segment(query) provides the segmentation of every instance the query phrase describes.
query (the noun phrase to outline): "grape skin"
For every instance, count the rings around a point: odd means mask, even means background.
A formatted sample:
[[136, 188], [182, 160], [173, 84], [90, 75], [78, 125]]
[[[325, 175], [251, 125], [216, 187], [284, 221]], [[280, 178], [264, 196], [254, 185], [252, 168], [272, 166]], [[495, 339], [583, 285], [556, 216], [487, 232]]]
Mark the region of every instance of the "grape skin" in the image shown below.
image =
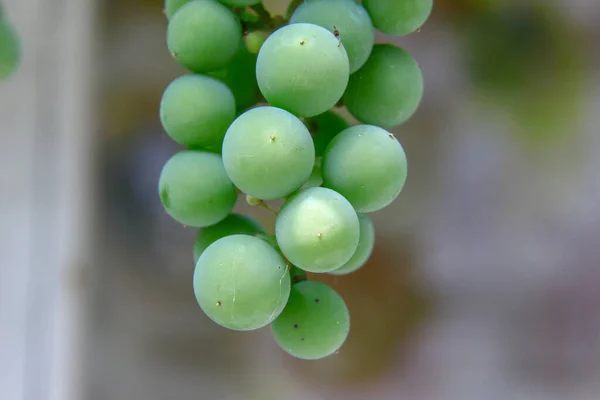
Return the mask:
[[198, 234], [194, 244], [194, 262], [196, 263], [203, 252], [214, 242], [224, 237], [236, 234], [245, 234], [252, 235], [258, 233], [264, 233], [264, 230], [258, 222], [248, 216], [233, 213], [228, 215], [225, 219], [216, 224], [201, 229]]
[[318, 273], [330, 272], [341, 267], [348, 262], [357, 249], [360, 232], [358, 217], [351, 204], [340, 194], [330, 189], [319, 187], [315, 187], [301, 190], [288, 199], [284, 204], [277, 215], [275, 228], [277, 241], [281, 251], [291, 263], [306, 271]]
[[[260, 32], [249, 32], [245, 37], [245, 41], [247, 48], [250, 53], [257, 56], [259, 52], [266, 39], [265, 33]], [[256, 68], [252, 68], [252, 73], [254, 76], [255, 81], [256, 79]]]
[[232, 59], [238, 50], [242, 39], [242, 30], [240, 22], [230, 9], [214, 0], [195, 0], [183, 5], [171, 18], [167, 30], [167, 45], [175, 60], [188, 69], [197, 73], [203, 73], [222, 68]]
[[237, 194], [233, 185], [225, 172], [220, 155], [194, 150], [184, 150], [171, 157], [162, 169], [159, 179], [159, 190], [160, 198], [168, 214], [180, 223], [194, 227], [206, 227], [217, 223], [224, 219], [231, 211], [237, 199]]
[[311, 174], [315, 160], [314, 147], [311, 136], [302, 122], [287, 111], [274, 107], [265, 106], [249, 110], [236, 119], [227, 131], [223, 144], [223, 161], [227, 173], [236, 186], [245, 193], [262, 200], [273, 200], [283, 198], [301, 187]]
[[401, 36], [409, 34], [420, 28], [428, 19], [433, 7], [433, 0], [363, 0], [363, 6], [368, 12], [376, 28], [381, 32], [392, 35]]
[[304, 189], [313, 187], [317, 187], [321, 186], [323, 182], [322, 177], [321, 166], [319, 162], [315, 162], [312, 173], [301, 189]]
[[387, 206], [398, 196], [405, 184], [407, 175], [407, 162], [404, 150], [396, 138], [384, 129], [370, 125], [358, 125], [347, 129], [339, 134], [331, 141], [326, 150], [323, 159], [323, 186], [330, 188], [340, 193], [353, 205], [357, 212], [365, 213], [379, 210]]
[[358, 246], [356, 251], [350, 260], [342, 267], [331, 272], [330, 273], [334, 275], [344, 275], [352, 273], [358, 270], [367, 262], [371, 255], [375, 244], [375, 233], [373, 224], [367, 214], [358, 214], [360, 226], [360, 237]]
[[178, 143], [186, 146], [198, 148], [220, 148], [228, 127], [234, 120], [236, 113], [235, 99], [231, 91], [225, 84], [218, 80], [204, 75], [188, 74], [175, 79], [166, 89], [161, 100], [160, 109], [160, 118], [163, 126], [168, 135]]
[[392, 128], [401, 124], [410, 118], [416, 111], [423, 95], [423, 80], [422, 73], [416, 60], [404, 50], [391, 44], [376, 44], [368, 61], [361, 69], [351, 76], [348, 86], [343, 98], [345, 104], [349, 112], [362, 123], [375, 125], [385, 128]]
[[307, 119], [307, 125], [312, 134], [315, 147], [315, 153], [317, 157], [322, 156], [326, 147], [333, 138], [342, 131], [350, 127], [350, 125], [343, 117], [330, 110], [317, 116], [313, 117]]
[[192, 0], [165, 0], [164, 10], [168, 19], [171, 19], [174, 14], [185, 4], [191, 1]]
[[342, 297], [333, 289], [324, 283], [313, 281], [302, 281], [292, 286], [288, 302], [285, 308], [278, 318], [271, 324], [272, 332], [275, 340], [281, 348], [289, 354], [300, 359], [313, 360], [324, 358], [336, 352], [344, 343], [348, 335], [350, 327], [350, 317], [348, 309]]
[[235, 100], [236, 109], [238, 113], [244, 111], [258, 102], [259, 96], [259, 90], [255, 72], [256, 62], [257, 57], [249, 52], [244, 42], [243, 43], [234, 58], [222, 69], [208, 73], [208, 75], [217, 79], [224, 83], [231, 91]]
[[233, 330], [244, 331], [258, 329], [267, 325], [280, 315], [289, 297], [291, 283], [289, 271], [283, 258], [264, 240], [248, 235], [231, 235], [215, 241], [202, 253], [195, 267], [193, 282], [195, 296], [200, 306], [207, 316], [219, 325]]
[[350, 73], [357, 71], [368, 59], [375, 40], [374, 28], [370, 18], [364, 7], [353, 0], [309, 0], [300, 4], [291, 17], [290, 23], [311, 23], [324, 27], [333, 33], [337, 28], [341, 40], [347, 52], [350, 65]]
[[299, 117], [309, 117], [321, 114], [334, 106], [341, 98], [347, 86], [349, 77], [349, 61], [345, 48], [331, 32], [321, 26], [304, 23], [297, 23], [282, 27], [273, 33], [263, 44], [258, 55], [256, 71], [259, 87], [266, 100], [272, 105], [286, 110]]

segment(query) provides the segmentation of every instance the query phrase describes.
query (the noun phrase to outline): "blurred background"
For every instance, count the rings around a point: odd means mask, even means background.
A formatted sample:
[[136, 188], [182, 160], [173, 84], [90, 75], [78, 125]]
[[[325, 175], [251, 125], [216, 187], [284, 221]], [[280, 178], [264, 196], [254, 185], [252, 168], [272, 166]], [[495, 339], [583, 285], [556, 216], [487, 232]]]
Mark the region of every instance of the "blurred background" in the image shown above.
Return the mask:
[[[349, 277], [324, 277], [347, 301], [352, 319], [351, 335], [339, 354], [317, 362], [296, 361], [279, 349], [267, 328], [251, 333], [231, 332], [212, 323], [199, 309], [191, 289], [193, 229], [185, 229], [165, 215], [156, 192], [159, 169], [178, 148], [163, 132], [158, 117], [159, 99], [168, 82], [183, 73], [167, 52], [162, 0], [3, 0], [4, 14], [19, 32], [23, 59], [15, 76], [0, 85], [0, 394], [2, 400], [161, 400], [165, 399], [248, 400], [596, 400], [600, 398], [600, 64], [600, 3], [596, 0], [436, 0], [432, 17], [419, 33], [400, 38], [378, 36], [378, 41], [395, 43], [411, 51], [422, 67], [427, 92], [416, 116], [394, 131], [408, 153], [409, 177], [403, 193], [391, 206], [372, 215], [377, 233], [376, 250], [366, 267]], [[237, 207], [272, 228], [272, 216], [262, 209], [252, 209], [240, 201]], [[264, 0], [268, 9], [281, 13], [287, 0]]]

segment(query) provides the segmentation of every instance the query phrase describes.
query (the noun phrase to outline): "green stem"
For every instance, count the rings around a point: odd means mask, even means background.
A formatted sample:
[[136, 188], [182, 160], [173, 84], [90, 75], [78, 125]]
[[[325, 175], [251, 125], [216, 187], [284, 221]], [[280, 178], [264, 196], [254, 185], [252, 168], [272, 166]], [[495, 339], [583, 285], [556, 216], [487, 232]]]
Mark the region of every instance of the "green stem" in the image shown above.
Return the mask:
[[248, 7], [252, 10], [258, 15], [260, 21], [266, 24], [269, 24], [272, 20], [270, 13], [266, 10], [262, 2], [255, 5]]
[[263, 31], [270, 32], [274, 30], [276, 23], [276, 16], [274, 19], [264, 7], [262, 3], [253, 6], [237, 8], [233, 8], [234, 12], [242, 22], [243, 31], [244, 35], [254, 31]]
[[278, 211], [269, 206], [264, 200], [262, 201], [261, 201], [259, 205], [264, 208], [271, 212], [277, 217]]

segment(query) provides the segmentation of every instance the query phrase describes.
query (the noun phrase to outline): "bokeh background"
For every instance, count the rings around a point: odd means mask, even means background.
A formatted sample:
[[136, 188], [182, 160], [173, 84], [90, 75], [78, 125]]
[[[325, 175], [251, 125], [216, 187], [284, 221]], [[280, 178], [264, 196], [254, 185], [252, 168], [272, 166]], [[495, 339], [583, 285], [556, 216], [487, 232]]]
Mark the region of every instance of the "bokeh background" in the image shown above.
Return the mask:
[[[373, 214], [378, 243], [370, 261], [360, 272], [344, 277], [321, 277], [342, 294], [350, 308], [353, 329], [339, 354], [317, 362], [296, 361], [278, 349], [267, 328], [251, 333], [230, 332], [211, 323], [196, 304], [191, 287], [193, 229], [184, 229], [163, 212], [156, 189], [160, 167], [178, 149], [161, 130], [157, 111], [161, 93], [170, 81], [184, 72], [172, 61], [166, 48], [162, 0], [3, 0], [6, 15], [19, 32], [23, 52], [20, 70], [0, 87], [0, 399], [13, 400], [189, 400], [596, 400], [600, 398], [600, 28], [600, 3], [596, 0], [436, 0], [433, 16], [420, 32], [403, 38], [377, 37], [409, 49], [423, 68], [426, 92], [418, 114], [394, 131], [408, 153], [409, 177], [402, 195], [389, 208]], [[272, 227], [272, 215], [239, 202], [238, 208]], [[269, 10], [282, 11], [287, 1], [264, 0]]]

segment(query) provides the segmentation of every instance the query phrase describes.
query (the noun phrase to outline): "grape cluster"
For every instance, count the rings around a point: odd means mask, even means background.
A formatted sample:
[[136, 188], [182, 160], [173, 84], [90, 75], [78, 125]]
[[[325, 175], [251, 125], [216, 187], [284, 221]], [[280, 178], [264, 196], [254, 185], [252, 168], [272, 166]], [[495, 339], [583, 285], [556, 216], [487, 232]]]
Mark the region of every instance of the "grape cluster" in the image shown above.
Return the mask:
[[[164, 166], [159, 181], [159, 195], [168, 214], [182, 224], [201, 228], [194, 246], [195, 269], [193, 283], [196, 298], [203, 311], [218, 324], [233, 330], [254, 330], [270, 324], [275, 341], [288, 353], [301, 359], [319, 359], [335, 353], [349, 334], [350, 316], [344, 301], [331, 286], [307, 279], [306, 273], [350, 274], [365, 264], [374, 248], [374, 228], [368, 214], [386, 207], [400, 194], [407, 177], [407, 161], [402, 145], [387, 129], [400, 125], [414, 114], [423, 94], [422, 74], [416, 60], [404, 50], [391, 44], [375, 44], [375, 29], [396, 36], [416, 31], [429, 17], [432, 0], [332, 0], [293, 0], [286, 17], [270, 15], [258, 0], [166, 0], [165, 11], [169, 21], [166, 41], [173, 58], [192, 73], [177, 78], [166, 88], [160, 104], [160, 117], [167, 135], [187, 149], [175, 154]], [[231, 212], [241, 191], [250, 204], [267, 207], [276, 214], [275, 235], [270, 235], [256, 220]], [[335, 111], [343, 106], [362, 124], [352, 126]], [[276, 212], [266, 202], [281, 199], [286, 200]]]
[[8, 79], [14, 73], [18, 66], [20, 59], [20, 47], [17, 35], [12, 25], [4, 13], [1, 2], [0, 5], [0, 80]]

